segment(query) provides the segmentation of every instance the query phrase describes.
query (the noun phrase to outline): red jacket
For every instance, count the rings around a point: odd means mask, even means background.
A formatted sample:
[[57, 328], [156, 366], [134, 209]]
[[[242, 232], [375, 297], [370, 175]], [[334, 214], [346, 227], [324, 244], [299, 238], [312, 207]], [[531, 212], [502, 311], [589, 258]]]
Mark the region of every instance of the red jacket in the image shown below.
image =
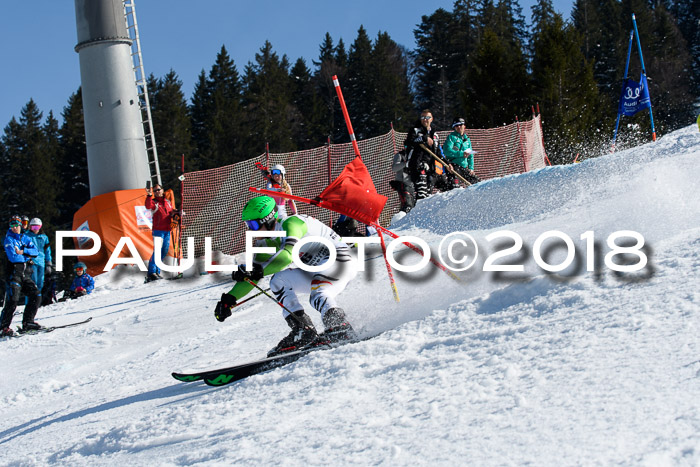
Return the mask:
[[147, 196], [145, 202], [145, 207], [151, 211], [153, 226], [152, 230], [169, 231], [171, 230], [171, 219], [175, 212], [169, 200], [164, 197], [157, 197]]

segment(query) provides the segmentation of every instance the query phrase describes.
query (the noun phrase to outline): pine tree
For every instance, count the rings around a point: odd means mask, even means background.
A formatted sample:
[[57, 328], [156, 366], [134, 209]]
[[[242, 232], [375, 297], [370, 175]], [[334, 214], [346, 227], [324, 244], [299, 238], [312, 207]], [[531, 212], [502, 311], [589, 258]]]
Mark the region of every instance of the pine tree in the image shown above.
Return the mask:
[[203, 71], [195, 87], [191, 102], [190, 113], [192, 120], [192, 132], [197, 151], [195, 166], [204, 169], [227, 165], [249, 157], [247, 143], [243, 127], [246, 120], [242, 114], [241, 99], [241, 84], [238, 72], [224, 45], [222, 46], [206, 79]]
[[413, 100], [408, 73], [409, 67], [406, 50], [393, 41], [387, 33], [380, 32], [375, 42], [371, 55], [372, 85], [375, 91], [372, 104], [373, 109], [368, 117], [368, 128], [369, 136], [377, 136], [385, 133], [390, 129], [389, 123], [393, 123], [395, 128], [402, 129], [409, 126], [413, 118]]
[[208, 128], [210, 123], [208, 114], [211, 112], [211, 101], [210, 90], [207, 81], [206, 73], [203, 69], [198, 76], [193, 92], [188, 110], [191, 126], [192, 140], [194, 152], [192, 157], [190, 169], [198, 170], [204, 168], [207, 156], [210, 152], [210, 144], [208, 134]]
[[455, 62], [455, 56], [450, 48], [452, 26], [455, 16], [441, 8], [428, 16], [422, 16], [422, 21], [414, 31], [417, 46], [414, 52], [414, 66], [416, 97], [419, 109], [430, 108], [435, 119], [435, 125], [439, 127], [451, 123], [451, 119], [457, 112], [459, 89], [454, 86], [453, 77], [459, 77], [460, 71], [451, 67]]
[[33, 181], [36, 203], [35, 213], [42, 219], [45, 230], [50, 229], [58, 219], [60, 213], [58, 202], [61, 193], [57, 169], [60, 163], [60, 132], [57, 120], [50, 111], [42, 128], [43, 139], [39, 157], [34, 160], [33, 172], [40, 175]]
[[373, 78], [374, 72], [372, 61], [372, 45], [364, 27], [360, 26], [355, 40], [349, 50], [347, 76], [342, 88], [355, 134], [358, 139], [366, 139], [371, 135], [370, 118], [378, 110], [374, 107], [376, 103], [375, 94], [377, 83]]
[[[5, 208], [13, 212], [33, 217], [42, 216], [49, 221], [58, 214], [55, 207], [56, 187], [55, 169], [52, 159], [53, 155], [49, 150], [47, 137], [41, 122], [43, 114], [31, 98], [22, 110], [19, 123], [13, 118], [6, 128], [3, 143], [5, 147], [5, 158], [2, 169], [5, 177], [3, 189], [6, 202]], [[55, 140], [57, 123], [51, 114], [45, 127], [51, 132], [51, 138]], [[12, 215], [6, 212], [5, 217]]]
[[540, 0], [536, 6], [537, 12], [534, 25], [533, 45], [534, 59], [532, 65], [532, 72], [537, 101], [541, 103], [542, 115], [544, 122], [545, 140], [550, 160], [554, 163], [569, 163], [576, 157], [576, 152], [580, 152], [587, 156], [595, 155], [603, 142], [596, 138], [596, 123], [600, 102], [591, 64], [586, 61], [581, 50], [581, 36], [572, 25], [565, 23], [561, 15], [554, 12], [550, 0]]
[[626, 56], [629, 28], [622, 28], [622, 17], [621, 6], [617, 0], [576, 0], [572, 10], [572, 20], [575, 27], [581, 34], [583, 39], [582, 49], [585, 59], [593, 63], [594, 78], [598, 85], [601, 92], [612, 108], [616, 109], [619, 98], [620, 87]]
[[265, 145], [267, 141], [274, 152], [285, 152], [294, 151], [296, 147], [292, 134], [292, 126], [295, 120], [295, 113], [290, 92], [292, 81], [289, 75], [289, 64], [286, 56], [279, 57], [273, 50], [270, 42], [267, 40], [255, 56], [255, 62], [247, 64], [245, 72], [243, 100], [248, 120], [250, 139], [250, 148], [255, 152], [249, 156], [261, 154], [265, 151]]
[[700, 0], [676, 0], [671, 7], [671, 13], [676, 17], [678, 26], [686, 42], [689, 55], [691, 60], [689, 69], [690, 81], [690, 89], [694, 99], [696, 108], [696, 112], [700, 110]]
[[88, 168], [87, 164], [87, 153], [81, 88], [69, 97], [68, 103], [62, 110], [63, 123], [59, 131], [60, 138], [60, 145], [58, 171], [59, 176], [60, 196], [58, 204], [60, 224], [64, 226], [71, 226], [74, 213], [90, 199]]
[[327, 137], [324, 131], [324, 103], [316, 91], [312, 75], [303, 58], [299, 58], [290, 71], [290, 77], [292, 84], [292, 90], [291, 99], [296, 112], [293, 126], [296, 130], [293, 135], [298, 149], [309, 149], [324, 145]]
[[492, 127], [512, 122], [517, 115], [526, 113], [529, 108], [530, 80], [527, 70], [528, 63], [523, 52], [525, 45], [522, 38], [524, 34], [520, 27], [522, 16], [518, 7], [507, 0], [501, 0], [496, 7], [489, 1], [484, 2], [480, 20], [485, 24], [479, 44], [467, 69], [467, 80], [462, 86], [460, 97], [463, 107], [471, 121], [468, 125], [478, 127]]
[[348, 57], [342, 39], [334, 47], [331, 35], [327, 32], [320, 47], [319, 60], [312, 63], [317, 67], [314, 73], [313, 80], [319, 95], [323, 103], [323, 135], [326, 139], [330, 137], [332, 143], [341, 143], [349, 141], [343, 118], [342, 111], [339, 105], [332, 77], [337, 76], [342, 86], [345, 81]]
[[181, 171], [182, 161], [182, 155], [185, 155], [186, 161], [192, 160], [192, 145], [191, 124], [188, 115], [187, 103], [182, 88], [182, 83], [175, 72], [171, 69], [163, 78], [157, 79], [151, 75], [148, 80], [152, 116], [162, 182], [165, 187], [175, 188], [179, 185], [178, 178]]
[[20, 215], [21, 203], [21, 194], [19, 191], [19, 186], [22, 182], [22, 176], [21, 167], [16, 163], [17, 156], [23, 147], [22, 136], [22, 129], [20, 123], [13, 116], [4, 129], [2, 140], [3, 151], [0, 163], [0, 171], [3, 175], [3, 182], [0, 186], [0, 191], [3, 202], [0, 206], [0, 215], [2, 219], [8, 220], [11, 215]]
[[[480, 41], [481, 35], [481, 30], [479, 26], [479, 19], [477, 14], [479, 6], [478, 0], [456, 0], [454, 4], [454, 9], [453, 13], [454, 19], [449, 32], [450, 54], [448, 67], [450, 71], [450, 88], [459, 90], [466, 81], [467, 67], [476, 48]], [[463, 115], [463, 110], [460, 106], [456, 111], [454, 116]]]

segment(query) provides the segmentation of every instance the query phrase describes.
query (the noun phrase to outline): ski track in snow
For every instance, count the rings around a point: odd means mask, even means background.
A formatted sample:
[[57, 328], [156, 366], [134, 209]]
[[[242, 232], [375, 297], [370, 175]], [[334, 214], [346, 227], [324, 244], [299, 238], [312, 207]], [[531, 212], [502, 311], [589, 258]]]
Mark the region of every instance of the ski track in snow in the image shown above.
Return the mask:
[[[700, 465], [700, 199], [697, 195], [700, 135], [694, 125], [662, 137], [658, 142], [574, 165], [554, 167], [484, 183], [425, 199], [393, 228], [401, 234], [420, 236], [435, 248], [444, 234], [468, 230], [484, 250], [475, 270], [461, 274], [465, 281], [458, 284], [439, 271], [397, 276], [401, 305], [394, 304], [382, 260], [366, 261], [367, 269], [339, 298], [354, 324], [376, 338], [310, 354], [287, 366], [218, 388], [174, 381], [170, 372], [211, 368], [259, 358], [288, 331], [278, 307], [262, 296], [242, 306], [223, 324], [213, 318], [215, 301], [232, 286], [225, 273], [143, 285], [143, 273], [112, 272], [98, 277], [95, 292], [88, 297], [39, 309], [38, 320], [49, 327], [94, 316], [91, 323], [47, 334], [0, 341], [0, 444], [2, 465], [292, 465], [596, 465]], [[586, 252], [580, 234], [592, 230], [606, 253], [605, 237], [618, 230], [636, 230], [645, 237], [651, 261], [643, 273], [618, 277], [605, 267], [595, 273], [566, 271], [560, 275], [546, 275], [531, 261], [534, 239], [547, 230], [560, 230], [573, 238], [579, 256]], [[479, 270], [490, 246], [484, 237], [499, 230], [513, 230], [524, 239], [526, 266], [520, 280], [501, 279]], [[558, 249], [549, 261], [554, 265], [564, 257]], [[309, 311], [318, 328], [322, 327], [318, 313]], [[417, 261], [412, 252], [405, 261]]]

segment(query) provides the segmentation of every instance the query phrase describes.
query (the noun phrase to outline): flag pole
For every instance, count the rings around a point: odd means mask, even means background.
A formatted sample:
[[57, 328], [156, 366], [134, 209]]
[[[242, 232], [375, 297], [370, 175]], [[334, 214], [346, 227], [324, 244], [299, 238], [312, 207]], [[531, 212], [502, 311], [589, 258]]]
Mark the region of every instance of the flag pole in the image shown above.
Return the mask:
[[[642, 53], [641, 43], [637, 27], [635, 14], [633, 12], [632, 17], [634, 31], [636, 36], [642, 71], [645, 81], [647, 76]], [[651, 124], [652, 136], [653, 141], [656, 141], [656, 134], [654, 126], [653, 116], [651, 102], [651, 98], [649, 104], [650, 120]]]
[[361, 157], [358, 144], [352, 126], [349, 115], [338, 80], [337, 75], [333, 75], [332, 78], [335, 89], [338, 96], [342, 111], [346, 124], [348, 131], [353, 147], [356, 156]]
[[[631, 30], [629, 39], [627, 56], [626, 61], [624, 76], [623, 80], [622, 91], [623, 93], [626, 86], [628, 77], [628, 71], [631, 53], [632, 43], [633, 42], [634, 30]], [[613, 142], [611, 152], [615, 151], [616, 138], [618, 133], [619, 123], [622, 115], [620, 107], [621, 104], [618, 104], [618, 111], [614, 134]]]
[[[356, 156], [361, 158], [361, 156], [349, 115], [342, 93], [337, 75], [333, 75], [332, 78], [335, 89], [338, 96], [341, 107], [348, 131], [353, 147]], [[382, 251], [392, 291], [394, 298], [397, 303], [401, 300], [399, 300], [398, 292], [392, 270], [386, 254], [386, 245], [381, 231], [378, 231], [381, 243]]]

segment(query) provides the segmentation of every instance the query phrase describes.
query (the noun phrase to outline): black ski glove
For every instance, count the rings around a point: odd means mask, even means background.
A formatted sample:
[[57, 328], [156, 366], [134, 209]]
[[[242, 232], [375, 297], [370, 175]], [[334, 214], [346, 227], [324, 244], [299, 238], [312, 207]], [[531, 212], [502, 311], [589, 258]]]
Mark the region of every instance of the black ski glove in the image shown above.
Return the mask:
[[259, 263], [254, 263], [253, 268], [251, 272], [246, 271], [246, 265], [239, 265], [238, 270], [232, 273], [232, 280], [237, 282], [241, 282], [248, 278], [254, 281], [259, 281], [264, 275], [263, 268]]
[[53, 264], [49, 262], [50, 263], [46, 263], [45, 268], [45, 276], [50, 276], [53, 272]]
[[221, 300], [217, 303], [214, 314], [216, 319], [220, 322], [224, 322], [228, 317], [232, 315], [231, 309], [236, 305], [236, 298], [229, 294], [225, 293], [221, 295]]

